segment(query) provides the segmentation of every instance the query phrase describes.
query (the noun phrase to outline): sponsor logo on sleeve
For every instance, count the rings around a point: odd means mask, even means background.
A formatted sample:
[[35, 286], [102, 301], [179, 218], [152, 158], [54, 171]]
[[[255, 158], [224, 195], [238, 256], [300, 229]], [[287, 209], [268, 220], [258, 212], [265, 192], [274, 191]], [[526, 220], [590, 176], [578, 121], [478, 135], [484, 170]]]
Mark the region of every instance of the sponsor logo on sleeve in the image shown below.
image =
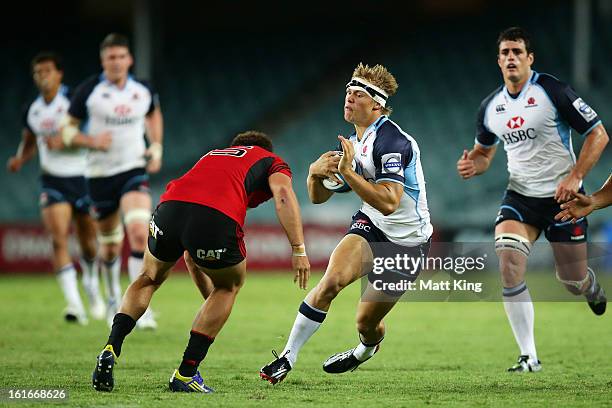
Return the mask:
[[401, 154], [399, 153], [390, 153], [382, 156], [382, 174], [398, 174], [402, 171], [402, 167]]
[[583, 98], [577, 98], [572, 104], [574, 107], [578, 112], [585, 120], [585, 121], [589, 122], [594, 119], [597, 115], [597, 113], [587, 104], [581, 99]]

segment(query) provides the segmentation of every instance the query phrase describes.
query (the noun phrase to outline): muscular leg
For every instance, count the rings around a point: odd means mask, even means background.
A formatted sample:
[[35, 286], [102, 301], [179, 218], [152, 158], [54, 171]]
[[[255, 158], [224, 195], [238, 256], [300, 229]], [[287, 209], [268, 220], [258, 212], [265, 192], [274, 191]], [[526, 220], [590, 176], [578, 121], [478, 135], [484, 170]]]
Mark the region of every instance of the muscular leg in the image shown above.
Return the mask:
[[[504, 308], [522, 355], [527, 355], [536, 362], [537, 356], [534, 337], [534, 310], [530, 295], [524, 280], [527, 264], [528, 250], [524, 251], [520, 242], [516, 248], [512, 249], [514, 243], [510, 240], [511, 245], [499, 247], [499, 242], [496, 242], [496, 251], [498, 255], [503, 287]], [[504, 234], [513, 234], [526, 240], [525, 247], [537, 239], [539, 232], [537, 228], [514, 220], [508, 220], [497, 225], [495, 231], [496, 239]]]
[[66, 318], [69, 320], [76, 320], [82, 323], [86, 323], [86, 319], [85, 312], [78, 288], [77, 275], [69, 253], [68, 242], [69, 230], [72, 214], [72, 209], [69, 203], [61, 202], [49, 206], [42, 209], [42, 219], [46, 229], [51, 236], [53, 249], [53, 267], [56, 272], [58, 281], [62, 290], [67, 303]]
[[137, 320], [142, 316], [149, 305], [152, 297], [155, 292], [167, 278], [171, 268], [176, 262], [164, 262], [157, 259], [147, 250], [145, 252], [143, 266], [141, 272], [138, 276], [129, 286], [125, 293], [124, 298], [119, 309], [119, 313], [124, 313]]
[[364, 361], [371, 357], [375, 352], [378, 344], [383, 340], [385, 333], [385, 327], [383, 319], [394, 306], [396, 302], [391, 301], [387, 302], [360, 302], [358, 306], [356, 324], [360, 339], [360, 343], [353, 353], [359, 361]]
[[82, 280], [88, 298], [92, 316], [97, 319], [103, 319], [106, 309], [99, 290], [99, 274], [98, 263], [96, 258], [97, 248], [97, 240], [95, 223], [89, 214], [79, 213], [75, 213], [75, 219], [76, 233], [80, 245], [82, 256], [80, 262], [83, 273]]
[[551, 242], [555, 259], [556, 273], [557, 279], [561, 281], [565, 286], [567, 290], [575, 295], [584, 295], [592, 311], [597, 315], [601, 315], [605, 313], [607, 301], [604, 290], [599, 284], [593, 270], [588, 267], [587, 258], [587, 243], [571, 243]]
[[179, 369], [179, 374], [184, 377], [192, 377], [196, 374], [199, 364], [205, 357], [209, 348], [229, 317], [237, 295], [246, 278], [246, 259], [238, 264], [222, 269], [210, 269], [200, 267], [191, 262], [191, 267], [195, 267], [195, 274], [206, 274], [210, 279], [213, 285], [212, 291], [197, 314], [193, 323], [189, 341], [183, 355], [183, 359]]
[[[120, 206], [130, 248], [130, 254], [127, 264], [130, 281], [134, 281], [138, 276], [142, 267], [143, 259], [143, 255], [147, 244], [148, 232], [148, 226], [151, 215], [151, 198], [148, 193], [137, 191], [130, 191], [121, 197]], [[139, 321], [138, 328], [144, 328], [153, 329], [157, 327], [150, 309], [148, 309]]]
[[367, 241], [363, 237], [353, 234], [348, 234], [340, 242], [331, 255], [328, 267], [322, 279], [310, 292], [300, 306], [297, 316], [282, 354], [286, 356], [292, 367], [296, 363], [299, 352], [302, 347], [321, 325], [333, 300], [343, 288], [363, 276], [363, 264], [371, 259], [372, 255]]
[[106, 292], [108, 299], [108, 307], [107, 314], [110, 320], [112, 319], [121, 300], [120, 269], [121, 264], [120, 253], [123, 242], [123, 227], [120, 222], [119, 211], [115, 212], [102, 219], [97, 222], [98, 238], [100, 243], [99, 252], [99, 256], [101, 260], [100, 270], [106, 288]]
[[142, 263], [142, 257], [134, 254], [140, 254], [144, 253], [147, 243], [148, 233], [148, 226], [151, 214], [151, 196], [147, 193], [136, 191], [130, 191], [121, 197], [120, 207], [123, 215], [128, 241], [132, 254], [128, 263], [135, 263], [128, 267], [130, 276], [132, 279], [137, 277]]
[[555, 242], [551, 244], [555, 260], [555, 265], [557, 277], [563, 283], [567, 290], [575, 295], [584, 294], [590, 288], [592, 281], [589, 277], [587, 270], [587, 247], [586, 243], [573, 244], [569, 243]]
[[41, 212], [43, 223], [52, 240], [53, 257], [52, 260], [54, 270], [58, 271], [61, 268], [71, 263], [71, 258], [69, 253], [68, 242], [69, 231], [72, 214], [71, 205], [65, 202], [60, 202], [43, 208]]
[[138, 319], [143, 315], [149, 304], [154, 293], [166, 279], [172, 266], [176, 263], [174, 262], [164, 262], [157, 259], [146, 250], [144, 258], [143, 267], [140, 274], [130, 285], [126, 291], [118, 313], [114, 316], [111, 332], [107, 344], [112, 345], [116, 355], [119, 356], [121, 352], [121, 347], [124, 340], [134, 327]]
[[372, 257], [367, 241], [362, 237], [354, 234], [347, 234], [340, 242], [334, 250], [332, 254], [326, 271], [324, 275], [317, 285], [310, 291], [305, 300], [309, 305], [317, 309], [327, 312], [333, 300], [343, 288], [358, 279], [363, 275], [363, 264]]
[[192, 279], [205, 300], [209, 297], [213, 290], [214, 286], [211, 279], [204, 273], [198, 268], [193, 259], [189, 254], [187, 250], [184, 253], [184, 259], [189, 273]]
[[95, 223], [89, 214], [79, 213], [75, 213], [75, 219], [76, 233], [83, 256], [89, 259], [94, 259], [97, 254], [97, 240]]

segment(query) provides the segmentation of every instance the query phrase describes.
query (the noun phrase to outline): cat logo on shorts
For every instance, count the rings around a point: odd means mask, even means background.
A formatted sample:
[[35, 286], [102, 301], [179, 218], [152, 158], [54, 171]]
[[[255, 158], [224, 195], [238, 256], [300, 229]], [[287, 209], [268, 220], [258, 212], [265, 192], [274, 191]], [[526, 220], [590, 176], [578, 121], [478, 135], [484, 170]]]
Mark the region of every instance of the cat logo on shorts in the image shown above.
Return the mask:
[[149, 226], [149, 230], [151, 235], [154, 239], [158, 239], [157, 238], [158, 233], [160, 236], [163, 235], [163, 231], [156, 225], [153, 218], [150, 221]]
[[210, 261], [220, 260], [221, 254], [227, 251], [226, 247], [221, 249], [208, 250], [202, 249], [197, 249], [197, 253], [196, 254], [198, 258], [203, 260]]

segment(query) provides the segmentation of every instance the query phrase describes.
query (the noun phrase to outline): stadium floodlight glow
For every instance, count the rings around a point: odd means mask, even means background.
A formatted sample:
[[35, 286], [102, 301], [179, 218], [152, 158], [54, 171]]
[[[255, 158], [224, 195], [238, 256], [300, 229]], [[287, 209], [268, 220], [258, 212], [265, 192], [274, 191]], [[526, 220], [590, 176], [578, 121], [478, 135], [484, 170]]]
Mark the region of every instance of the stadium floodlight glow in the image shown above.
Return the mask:
[[353, 77], [349, 83], [347, 83], [346, 87], [347, 89], [364, 91], [373, 99], [378, 103], [384, 107], [386, 106], [386, 102], [388, 98], [388, 95], [385, 91], [362, 78]]

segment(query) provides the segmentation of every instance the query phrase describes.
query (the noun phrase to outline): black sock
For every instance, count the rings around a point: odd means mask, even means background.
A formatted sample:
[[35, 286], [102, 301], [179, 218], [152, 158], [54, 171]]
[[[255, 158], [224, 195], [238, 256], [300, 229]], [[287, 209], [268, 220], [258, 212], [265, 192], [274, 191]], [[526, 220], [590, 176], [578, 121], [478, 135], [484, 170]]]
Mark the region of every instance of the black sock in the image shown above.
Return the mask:
[[192, 377], [196, 374], [199, 364], [205, 357], [211, 344], [213, 343], [214, 338], [192, 330], [190, 333], [190, 339], [184, 353], [182, 362], [179, 368], [179, 373], [183, 376], [188, 377]]
[[136, 321], [128, 315], [123, 313], [117, 313], [114, 318], [112, 327], [110, 335], [107, 342], [107, 346], [109, 344], [113, 346], [113, 349], [118, 358], [119, 354], [120, 356], [122, 344], [126, 336], [132, 331], [136, 324]]

